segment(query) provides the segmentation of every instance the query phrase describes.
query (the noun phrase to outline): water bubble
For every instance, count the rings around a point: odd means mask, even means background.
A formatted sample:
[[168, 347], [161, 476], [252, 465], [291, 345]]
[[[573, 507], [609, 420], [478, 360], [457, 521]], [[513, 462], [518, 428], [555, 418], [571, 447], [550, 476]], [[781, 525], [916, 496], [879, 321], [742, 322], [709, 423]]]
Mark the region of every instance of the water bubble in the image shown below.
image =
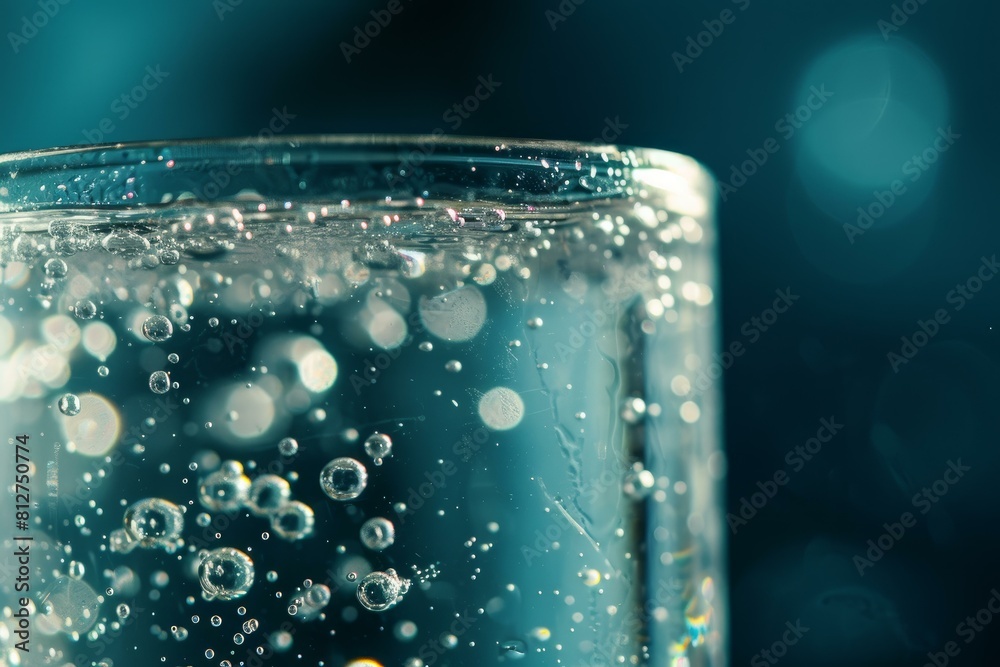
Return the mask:
[[429, 341], [424, 341], [419, 344], [418, 347], [419, 350], [425, 352], [429, 352], [433, 350], [433, 344]]
[[256, 477], [250, 486], [246, 503], [247, 507], [255, 514], [259, 516], [269, 515], [275, 512], [288, 502], [291, 496], [291, 489], [288, 481], [277, 475], [267, 474]]
[[205, 650], [205, 654], [204, 654], [207, 659], [213, 659], [215, 654], [213, 650], [209, 648]]
[[172, 249], [166, 249], [161, 252], [159, 256], [160, 261], [164, 264], [169, 265], [177, 264], [180, 258], [180, 254], [178, 250], [170, 248]]
[[71, 561], [68, 567], [68, 573], [70, 577], [77, 580], [82, 579], [85, 573], [85, 568], [83, 564], [78, 561], [73, 560], [75, 561]]
[[357, 596], [362, 605], [367, 609], [373, 611], [383, 611], [392, 607], [400, 600], [408, 587], [408, 582], [401, 580], [394, 570], [390, 569], [384, 572], [376, 571], [371, 573], [362, 578], [358, 585]]
[[129, 537], [145, 548], [160, 547], [170, 549], [175, 547], [183, 529], [183, 513], [177, 505], [160, 498], [147, 498], [132, 504], [124, 514], [124, 527]]
[[299, 447], [298, 442], [293, 438], [287, 437], [280, 440], [278, 444], [278, 449], [282, 456], [289, 457], [295, 455]]
[[209, 327], [214, 328], [218, 327], [219, 325], [219, 319], [215, 317], [212, 317], [208, 319], [208, 323]]
[[[254, 563], [247, 554], [234, 548], [224, 547], [209, 552], [200, 563], [199, 570], [199, 579], [204, 592], [211, 598], [226, 600], [231, 600], [241, 597], [247, 593], [253, 584], [254, 580]], [[215, 624], [215, 616], [212, 623]]]
[[155, 371], [150, 375], [148, 384], [151, 391], [157, 394], [166, 394], [170, 389], [170, 380], [169, 376], [165, 371], [159, 370], [160, 371]]
[[180, 356], [176, 353], [170, 353], [167, 357], [168, 362], [175, 364], [179, 362]]
[[384, 459], [391, 456], [392, 448], [392, 440], [388, 435], [376, 432], [367, 438], [364, 444], [364, 447], [367, 454], [372, 457], [376, 465], [381, 465]]
[[104, 365], [102, 365], [98, 367], [97, 371], [100, 377], [106, 377], [108, 376], [110, 371], [108, 367]]
[[273, 530], [284, 539], [292, 541], [307, 537], [312, 534], [315, 518], [313, 510], [307, 505], [298, 501], [293, 501], [284, 505], [271, 516], [271, 525]]
[[366, 521], [362, 526], [360, 530], [360, 541], [368, 548], [377, 551], [384, 550], [393, 544], [395, 537], [395, 531], [393, 523], [384, 517], [375, 517]]
[[267, 572], [266, 579], [269, 583], [273, 583], [277, 581], [278, 575], [276, 571], [272, 570]]
[[357, 572], [353, 572], [349, 572], [346, 576], [347, 580], [352, 582], [357, 580], [358, 576]]
[[74, 310], [76, 317], [83, 320], [89, 320], [94, 318], [97, 313], [97, 307], [92, 300], [82, 299], [75, 302]]
[[245, 621], [242, 627], [243, 633], [248, 635], [251, 634], [259, 628], [259, 622], [254, 618], [252, 618], [246, 621]]
[[169, 339], [173, 333], [173, 326], [171, 322], [167, 317], [160, 315], [153, 315], [145, 319], [141, 326], [142, 334], [149, 340], [153, 342], [163, 342]]
[[233, 638], [233, 640], [234, 644], [239, 645], [243, 644], [244, 640], [244, 636], [240, 633], [236, 633]]
[[251, 484], [250, 480], [243, 472], [242, 464], [235, 461], [227, 461], [221, 468], [204, 478], [199, 485], [199, 499], [203, 506], [213, 511], [230, 511], [239, 509], [247, 501]]
[[122, 603], [116, 607], [116, 613], [119, 619], [124, 620], [130, 615], [130, 608], [128, 604]]
[[524, 658], [527, 652], [527, 648], [525, 642], [518, 640], [507, 640], [499, 644], [499, 652], [501, 657], [507, 659], [514, 659], [516, 660]]
[[460, 372], [462, 369], [462, 363], [457, 360], [449, 360], [445, 365], [446, 371], [456, 373]]
[[189, 634], [186, 628], [176, 626], [172, 626], [171, 633], [176, 641], [183, 641], [187, 639]]
[[81, 407], [81, 403], [79, 397], [74, 394], [67, 393], [60, 397], [58, 404], [58, 408], [63, 415], [72, 416], [79, 414]]
[[105, 237], [101, 242], [102, 246], [107, 250], [113, 254], [124, 257], [132, 257], [143, 253], [150, 248], [149, 240], [129, 230], [116, 230]]
[[66, 276], [68, 269], [66, 262], [59, 258], [49, 258], [44, 265], [44, 270], [47, 276], [54, 279], [59, 279]]
[[323, 469], [320, 476], [320, 483], [323, 490], [331, 499], [344, 501], [356, 498], [360, 495], [367, 485], [367, 472], [364, 466], [354, 458], [342, 457], [330, 461]]
[[534, 317], [527, 321], [527, 325], [529, 328], [536, 329], [543, 327], [543, 322], [542, 318], [538, 317]]

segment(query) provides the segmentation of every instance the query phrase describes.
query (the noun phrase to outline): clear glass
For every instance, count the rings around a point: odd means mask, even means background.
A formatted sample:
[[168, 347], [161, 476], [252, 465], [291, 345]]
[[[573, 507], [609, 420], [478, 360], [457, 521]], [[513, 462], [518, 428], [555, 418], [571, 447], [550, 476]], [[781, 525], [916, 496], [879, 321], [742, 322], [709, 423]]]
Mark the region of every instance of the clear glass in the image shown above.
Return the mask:
[[550, 142], [410, 137], [346, 136], [112, 145], [0, 156], [0, 416], [5, 494], [0, 494], [0, 663], [15, 665], [291, 665], [480, 666], [489, 664], [723, 666], [726, 637], [719, 386], [710, 369], [718, 335], [712, 179], [690, 158], [662, 151]]

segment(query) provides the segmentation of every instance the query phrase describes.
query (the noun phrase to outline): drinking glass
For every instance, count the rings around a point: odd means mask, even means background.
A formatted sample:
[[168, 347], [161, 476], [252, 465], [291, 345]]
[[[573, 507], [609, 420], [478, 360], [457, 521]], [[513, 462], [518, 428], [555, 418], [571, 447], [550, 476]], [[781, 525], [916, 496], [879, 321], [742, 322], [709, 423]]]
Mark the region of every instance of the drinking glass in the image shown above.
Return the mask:
[[170, 665], [480, 666], [493, 664], [723, 666], [726, 637], [718, 363], [712, 178], [692, 159], [664, 151], [543, 141], [391, 136], [325, 136], [105, 145], [0, 156], [0, 418], [4, 441], [0, 579], [0, 664], [101, 666]]

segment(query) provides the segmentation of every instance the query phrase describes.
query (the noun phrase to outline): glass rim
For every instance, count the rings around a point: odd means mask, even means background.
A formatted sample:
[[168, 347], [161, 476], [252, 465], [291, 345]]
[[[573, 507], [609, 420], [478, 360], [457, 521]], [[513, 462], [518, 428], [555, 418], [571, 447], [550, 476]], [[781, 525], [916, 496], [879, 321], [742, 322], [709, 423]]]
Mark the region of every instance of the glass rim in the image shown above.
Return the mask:
[[[436, 134], [305, 134], [264, 136], [143, 141], [57, 147], [0, 154], [0, 214], [59, 209], [135, 208], [139, 206], [158, 206], [166, 202], [139, 198], [134, 200], [76, 201], [45, 191], [48, 183], [59, 188], [58, 180], [91, 169], [137, 168], [163, 161], [169, 167], [182, 160], [188, 169], [201, 171], [238, 164], [240, 169], [276, 170], [291, 165], [370, 165], [379, 162], [404, 170], [419, 166], [451, 167], [464, 162], [507, 170], [521, 168], [532, 172], [553, 169], [560, 177], [578, 176], [583, 166], [616, 174], [618, 182], [626, 185], [618, 191], [596, 188], [592, 193], [577, 193], [566, 202], [580, 203], [626, 197], [630, 188], [650, 186], [655, 189], [682, 189], [702, 195], [707, 200], [706, 209], [713, 209], [717, 182], [710, 170], [691, 156], [663, 149], [572, 141]], [[507, 191], [529, 205], [534, 197], [558, 193], [556, 178], [543, 185], [518, 184]]]

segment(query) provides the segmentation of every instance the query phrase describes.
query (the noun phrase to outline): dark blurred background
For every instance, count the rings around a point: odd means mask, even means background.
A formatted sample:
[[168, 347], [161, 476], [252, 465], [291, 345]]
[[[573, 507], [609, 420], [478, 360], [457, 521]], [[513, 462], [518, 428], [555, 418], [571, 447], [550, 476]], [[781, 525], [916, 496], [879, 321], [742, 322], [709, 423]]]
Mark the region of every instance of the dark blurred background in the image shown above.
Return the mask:
[[[745, 344], [725, 373], [733, 665], [985, 665], [1000, 646], [1000, 626], [987, 604], [1000, 611], [1000, 504], [994, 489], [1000, 478], [997, 307], [1000, 302], [996, 189], [998, 52], [995, 44], [1000, 5], [982, 0], [717, 0], [695, 3], [576, 0], [488, 3], [431, 2], [427, 0], [267, 3], [244, 0], [195, 0], [145, 4], [115, 0], [8, 0], [0, 6], [0, 66], [6, 91], [0, 104], [0, 151], [98, 142], [253, 135], [270, 126], [284, 133], [446, 133], [603, 141], [676, 150], [700, 159], [718, 176], [724, 344]], [[447, 113], [479, 87], [483, 79], [493, 88], [473, 113]], [[794, 645], [781, 646], [787, 623], [808, 629]], [[772, 318], [777, 289], [793, 304]]]

